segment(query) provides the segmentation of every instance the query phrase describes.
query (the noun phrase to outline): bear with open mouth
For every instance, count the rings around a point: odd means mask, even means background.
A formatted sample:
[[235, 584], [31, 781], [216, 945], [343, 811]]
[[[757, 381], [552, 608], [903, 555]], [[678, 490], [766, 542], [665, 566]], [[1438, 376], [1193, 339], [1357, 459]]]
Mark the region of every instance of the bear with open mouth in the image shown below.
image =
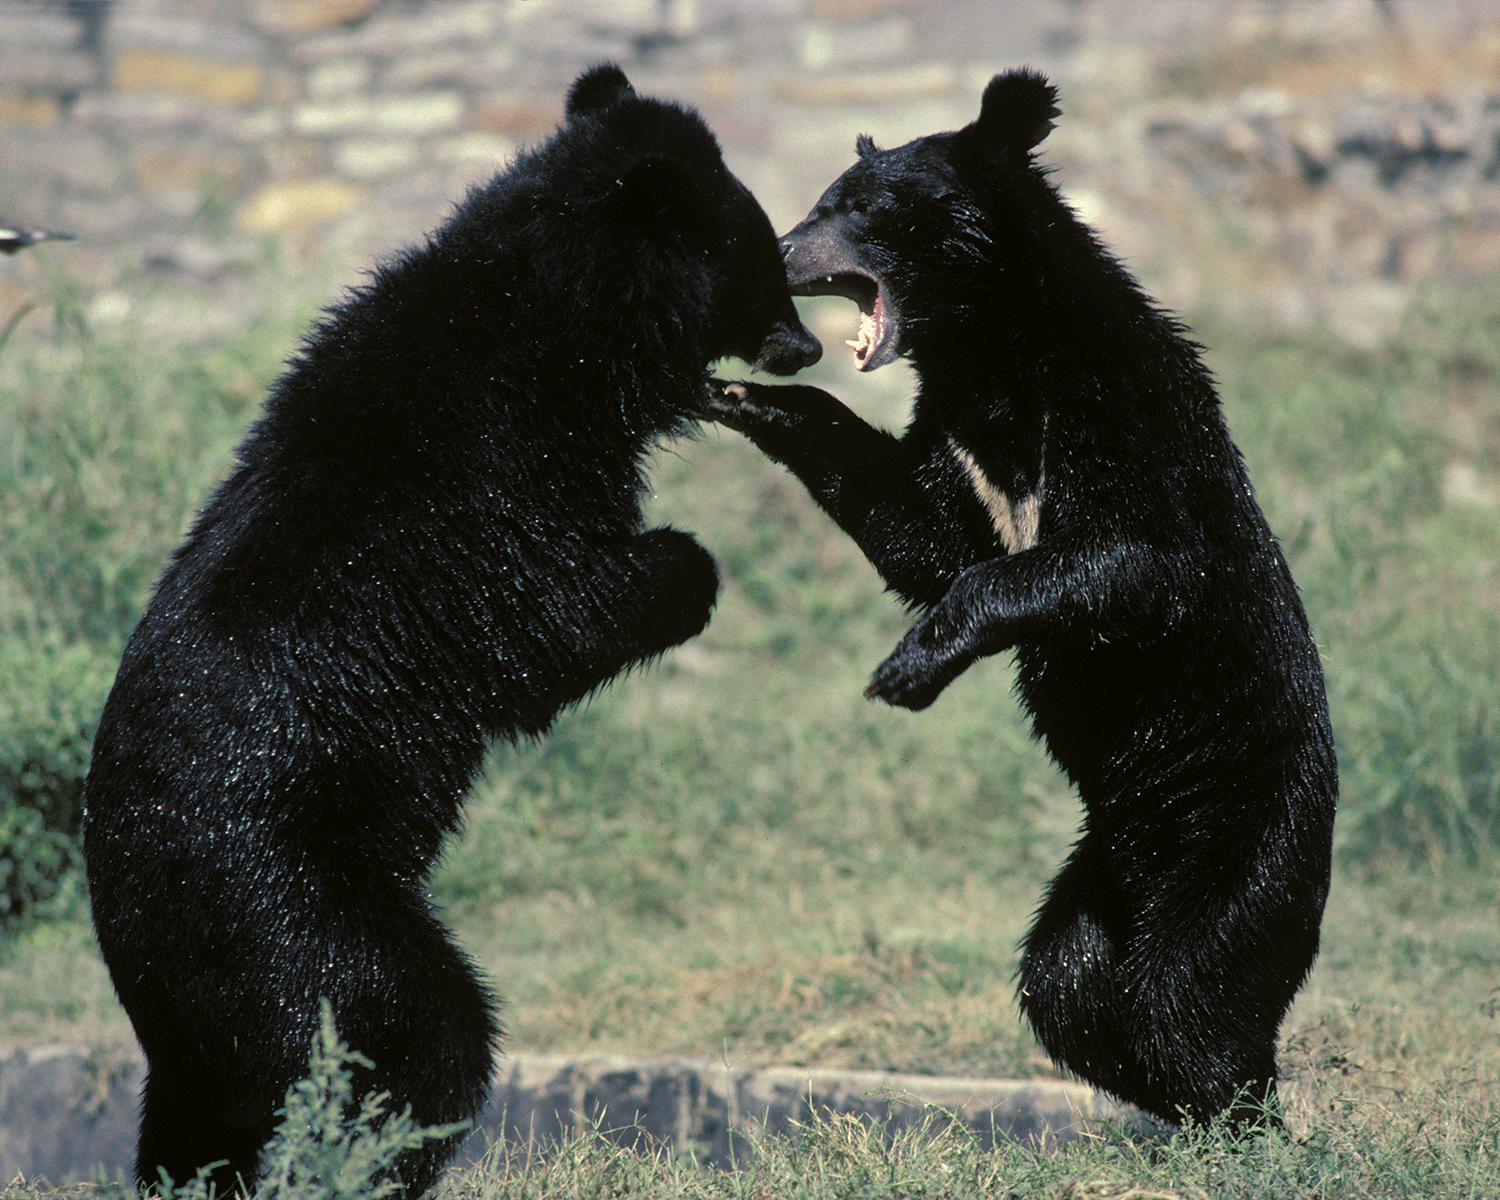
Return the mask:
[[818, 387], [742, 383], [720, 390], [713, 414], [794, 472], [920, 619], [873, 675], [868, 695], [920, 710], [979, 658], [1014, 649], [1019, 700], [1085, 806], [1080, 839], [1047, 894], [1022, 947], [1018, 1001], [1050, 1055], [1080, 1077], [1170, 1122], [1226, 1115], [1239, 1126], [1277, 1122], [1275, 1048], [1280, 1022], [1315, 958], [1328, 882], [1338, 777], [1319, 655], [1293, 579], [1228, 432], [1212, 378], [1180, 323], [1157, 307], [1061, 198], [1034, 154], [1058, 114], [1055, 91], [1041, 75], [1023, 69], [995, 76], [971, 125], [883, 151], [861, 136], [855, 161], [781, 243], [793, 292], [844, 296], [859, 304], [859, 333], [849, 344], [860, 371], [909, 358], [920, 381], [909, 424], [901, 438], [874, 428]]

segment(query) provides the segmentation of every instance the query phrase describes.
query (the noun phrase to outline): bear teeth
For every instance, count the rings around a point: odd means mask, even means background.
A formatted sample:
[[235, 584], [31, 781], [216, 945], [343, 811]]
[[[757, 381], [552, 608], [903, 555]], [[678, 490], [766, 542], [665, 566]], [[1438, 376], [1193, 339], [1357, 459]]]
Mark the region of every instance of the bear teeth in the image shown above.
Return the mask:
[[876, 319], [874, 313], [861, 311], [858, 334], [855, 339], [847, 340], [845, 344], [853, 349], [856, 366], [862, 365], [868, 356], [876, 339]]
[[854, 362], [857, 369], [864, 371], [871, 369], [874, 364], [872, 357], [885, 334], [881, 305], [878, 295], [872, 309], [861, 309], [859, 328], [856, 338], [845, 342], [854, 352]]

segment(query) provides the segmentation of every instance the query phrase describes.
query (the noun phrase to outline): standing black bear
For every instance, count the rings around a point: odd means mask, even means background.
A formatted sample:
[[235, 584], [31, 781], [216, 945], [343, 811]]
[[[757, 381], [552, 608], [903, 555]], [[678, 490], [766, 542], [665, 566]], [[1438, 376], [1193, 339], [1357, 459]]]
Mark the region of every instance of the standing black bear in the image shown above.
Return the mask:
[[[713, 559], [684, 532], [642, 528], [640, 458], [656, 438], [702, 417], [709, 362], [734, 354], [785, 374], [817, 358], [818, 346], [795, 316], [773, 230], [752, 196], [726, 169], [713, 136], [694, 112], [636, 96], [618, 67], [602, 66], [573, 84], [563, 129], [469, 198], [427, 242], [385, 266], [313, 331], [239, 451], [240, 463], [204, 509], [129, 643], [98, 730], [86, 795], [85, 849], [97, 933], [115, 985], [149, 1059], [137, 1171], [149, 1183], [163, 1167], [179, 1182], [216, 1160], [219, 1189], [253, 1180], [287, 1086], [304, 1075], [324, 996], [346, 1041], [376, 1063], [361, 1085], [385, 1089], [422, 1124], [470, 1119], [486, 1097], [497, 1030], [490, 995], [429, 907], [424, 882], [491, 738], [541, 735], [559, 711], [623, 670], [697, 634], [707, 623], [719, 583]], [[429, 1144], [397, 1167], [409, 1195], [428, 1189], [453, 1147]]]
[[991, 80], [974, 124], [883, 152], [861, 137], [857, 162], [826, 191], [811, 214], [782, 241], [793, 292], [847, 296], [863, 311], [853, 355], [863, 370], [909, 355], [921, 380], [910, 425], [901, 440], [870, 427], [828, 394], [811, 387], [737, 385], [716, 402], [717, 416], [791, 469], [906, 601], [929, 610], [875, 673], [867, 694], [920, 710], [977, 658], [1015, 647], [1019, 694], [1054, 757], [1078, 788], [1086, 810], [1080, 842], [1050, 890], [1024, 945], [1019, 1000], [1048, 1052], [1076, 1074], [1163, 1118], [1253, 1120], [1274, 1102], [1278, 1024], [1314, 960], [1328, 880], [1337, 773], [1319, 659], [1292, 579], [1228, 435], [1210, 377], [1178, 324], [1155, 307], [1061, 200], [1031, 156], [1056, 115], [1054, 90], [1037, 74], [1016, 71]]

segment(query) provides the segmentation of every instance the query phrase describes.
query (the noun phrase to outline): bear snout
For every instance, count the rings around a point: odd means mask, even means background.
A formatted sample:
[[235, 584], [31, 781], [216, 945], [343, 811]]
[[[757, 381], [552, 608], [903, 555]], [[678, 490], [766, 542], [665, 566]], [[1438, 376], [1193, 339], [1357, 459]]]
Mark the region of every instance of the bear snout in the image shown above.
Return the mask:
[[794, 311], [775, 322], [771, 332], [762, 343], [751, 369], [782, 376], [791, 375], [818, 362], [822, 355], [822, 344], [806, 329]]

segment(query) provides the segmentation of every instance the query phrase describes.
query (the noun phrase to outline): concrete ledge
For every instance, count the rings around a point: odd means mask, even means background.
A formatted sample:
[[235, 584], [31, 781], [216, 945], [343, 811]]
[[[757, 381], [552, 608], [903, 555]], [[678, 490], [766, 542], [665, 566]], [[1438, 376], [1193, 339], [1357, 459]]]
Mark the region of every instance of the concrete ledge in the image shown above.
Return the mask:
[[553, 1142], [570, 1132], [594, 1125], [613, 1141], [626, 1145], [660, 1143], [695, 1152], [702, 1161], [727, 1169], [744, 1160], [755, 1136], [788, 1133], [818, 1110], [864, 1116], [896, 1131], [932, 1116], [934, 1107], [973, 1130], [985, 1145], [1011, 1139], [1048, 1149], [1077, 1137], [1091, 1125], [1109, 1117], [1139, 1120], [1135, 1111], [1084, 1085], [1055, 1081], [1003, 1081], [782, 1067], [738, 1069], [705, 1060], [664, 1060], [602, 1057], [589, 1059], [534, 1055], [502, 1060], [491, 1098], [459, 1156], [472, 1162], [497, 1140], [516, 1147]]
[[12, 1180], [19, 1172], [29, 1178], [43, 1177], [57, 1184], [98, 1179], [101, 1167], [105, 1179], [132, 1178], [138, 1099], [145, 1066], [137, 1054], [104, 1054], [86, 1047], [55, 1046], [18, 1050], [0, 1062], [0, 1182]]
[[[1047, 1149], [1065, 1143], [1102, 1118], [1138, 1119], [1132, 1110], [1083, 1085], [1053, 1081], [1002, 1081], [781, 1067], [739, 1069], [706, 1060], [518, 1055], [498, 1059], [492, 1098], [459, 1152], [460, 1164], [475, 1163], [499, 1141], [513, 1154], [540, 1151], [573, 1132], [594, 1127], [622, 1146], [667, 1145], [725, 1169], [745, 1161], [756, 1137], [787, 1133], [819, 1110], [862, 1116], [897, 1131], [929, 1117], [958, 1121], [975, 1131], [985, 1145], [1012, 1139]], [[55, 1183], [131, 1177], [143, 1062], [137, 1055], [105, 1054], [84, 1047], [60, 1046], [17, 1050], [0, 1062], [0, 1180], [44, 1177]]]

